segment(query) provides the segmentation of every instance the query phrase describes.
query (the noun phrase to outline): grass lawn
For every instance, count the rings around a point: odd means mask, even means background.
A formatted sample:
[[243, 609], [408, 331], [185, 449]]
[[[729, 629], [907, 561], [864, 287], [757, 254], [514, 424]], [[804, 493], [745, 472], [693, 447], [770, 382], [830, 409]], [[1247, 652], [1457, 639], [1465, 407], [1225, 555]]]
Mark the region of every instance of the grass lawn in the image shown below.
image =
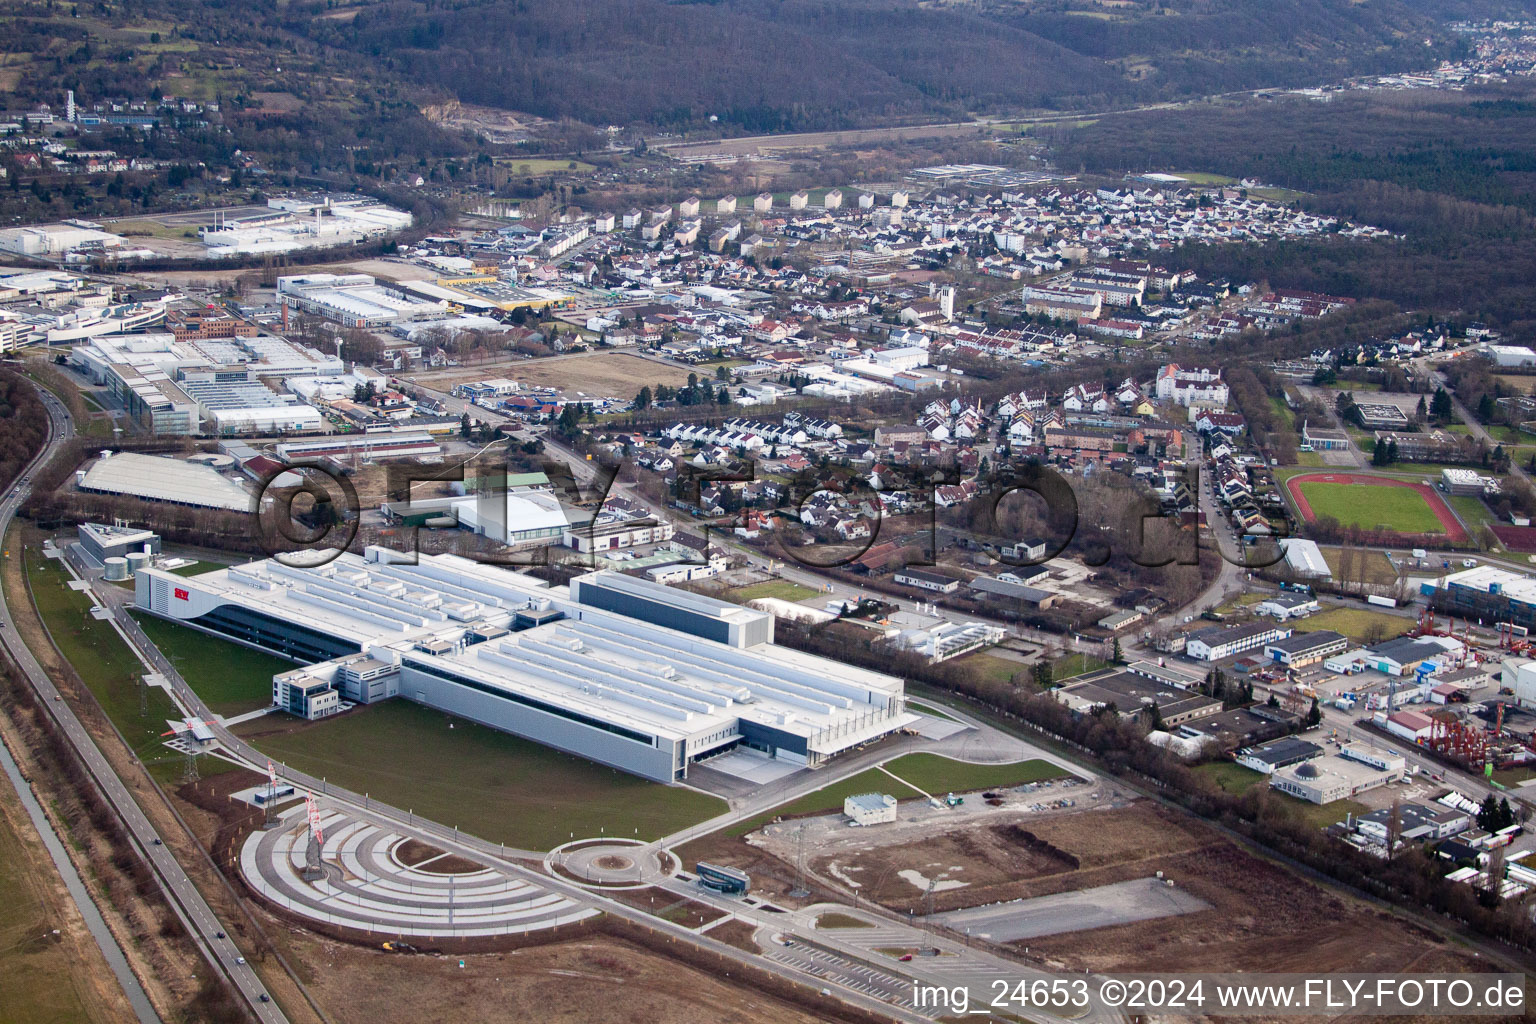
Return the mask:
[[1471, 495], [1446, 496], [1447, 503], [1462, 520], [1469, 530], [1496, 523], [1496, 518], [1482, 499]]
[[955, 663], [979, 672], [986, 680], [1004, 683], [1009, 683], [1018, 675], [1030, 676], [1030, 667], [1017, 661], [982, 652], [965, 656]]
[[1072, 653], [1063, 656], [1052, 663], [1052, 680], [1057, 682], [1106, 668], [1108, 663], [1101, 658], [1083, 653]]
[[1246, 190], [1250, 197], [1284, 205], [1291, 203], [1309, 194], [1294, 190], [1278, 187], [1259, 187]]
[[1518, 766], [1513, 768], [1494, 770], [1492, 777], [1493, 781], [1507, 788], [1516, 786], [1531, 779], [1536, 777], [1536, 769], [1529, 766]]
[[974, 764], [955, 760], [936, 754], [924, 752], [901, 756], [883, 767], [919, 789], [937, 795], [941, 792], [964, 792], [999, 787], [1004, 787], [1065, 777], [1070, 774], [1055, 764], [1039, 759], [1003, 764]]
[[143, 667], [108, 621], [96, 620], [89, 615], [90, 601], [84, 593], [69, 590], [64, 583], [69, 577], [56, 560], [44, 558], [37, 549], [25, 549], [26, 571], [38, 611], [64, 658], [71, 663], [140, 760], [147, 763], [162, 758], [181, 759], [163, 746], [167, 719], [179, 717], [174, 704], [161, 688], [146, 687], [145, 715], [140, 716], [140, 690]]
[[1211, 779], [1226, 793], [1242, 794], [1255, 785], [1263, 784], [1266, 778], [1263, 774], [1232, 762], [1221, 761], [1204, 764], [1197, 767], [1195, 771]]
[[220, 563], [198, 561], [172, 569], [173, 574], [184, 576], [196, 576], [228, 567]]
[[1348, 814], [1358, 815], [1369, 813], [1370, 808], [1358, 801], [1346, 799], [1323, 805], [1316, 804], [1280, 793], [1274, 792], [1281, 804], [1312, 828], [1320, 830], [1335, 823], [1344, 822]]
[[1294, 415], [1282, 397], [1271, 396], [1268, 401], [1281, 422], [1289, 429], [1294, 429]]
[[1179, 171], [1174, 173], [1179, 177], [1184, 178], [1191, 183], [1196, 185], [1217, 186], [1233, 185], [1237, 184], [1238, 179], [1218, 174], [1207, 172], [1199, 172]]
[[775, 598], [791, 602], [799, 602], [817, 596], [817, 591], [786, 580], [775, 580], [733, 589], [729, 595], [732, 600], [743, 602], [755, 599]]
[[260, 719], [238, 728], [260, 750], [291, 766], [483, 838], [522, 848], [544, 850], [571, 839], [607, 834], [652, 840], [726, 811], [725, 801], [690, 789], [658, 784], [403, 700], [393, 700], [280, 733], [262, 734], [271, 725]]
[[914, 701], [909, 699], [907, 703], [909, 710], [944, 720], [953, 721], [959, 721], [953, 716], [934, 703], [923, 701]]
[[871, 923], [851, 915], [833, 912], [819, 916], [816, 921], [816, 928], [821, 929], [836, 929], [865, 928], [874, 927]]
[[1392, 638], [1413, 627], [1415, 623], [1413, 619], [1359, 608], [1336, 607], [1312, 615], [1300, 621], [1301, 628], [1308, 630], [1334, 630], [1357, 642], [1365, 642], [1375, 629], [1380, 629], [1382, 638]]
[[1300, 483], [1300, 489], [1316, 517], [1329, 516], [1346, 526], [1353, 525], [1368, 529], [1382, 527], [1399, 533], [1416, 534], [1443, 533], [1444, 529], [1422, 495], [1409, 488], [1354, 483], [1340, 484], [1313, 481]]
[[1323, 455], [1319, 452], [1313, 451], [1297, 451], [1296, 465], [1304, 467], [1320, 467], [1326, 465]]
[[1342, 548], [1330, 547], [1321, 549], [1325, 560], [1335, 579], [1353, 581], [1363, 577], [1365, 583], [1377, 585], [1393, 585], [1398, 579], [1398, 572], [1383, 552], [1356, 548], [1347, 556]]
[[14, 807], [18, 822], [14, 827], [7, 815], [0, 812], [0, 978], [0, 1020], [48, 1024], [106, 1019], [98, 1006], [89, 1010], [77, 989], [72, 972], [92, 969], [86, 963], [76, 963], [68, 948], [46, 937], [59, 923], [52, 917], [57, 911], [44, 889], [57, 878], [40, 845], [30, 846], [23, 842], [21, 828], [35, 836], [26, 818], [9, 780], [0, 774], [6, 808]]
[[192, 688], [216, 714], [231, 716], [269, 706], [272, 702], [272, 676], [298, 667], [295, 663], [146, 614], [136, 614], [136, 619], [147, 636], [173, 664]]
[[509, 157], [496, 161], [516, 175], [538, 175], [558, 173], [563, 171], [584, 172], [595, 170], [595, 166], [582, 161], [542, 158], [527, 158]]
[[925, 791], [930, 795], [1014, 785], [1066, 776], [1066, 771], [1042, 759], [995, 765], [972, 765], [929, 753], [914, 753], [899, 757], [883, 765], [887, 770], [910, 784], [904, 787], [883, 770], [872, 768], [804, 795], [793, 801], [731, 826], [725, 834], [733, 836], [745, 835], [778, 817], [803, 817], [841, 811], [845, 797], [873, 792], [889, 793], [900, 800], [921, 798]]

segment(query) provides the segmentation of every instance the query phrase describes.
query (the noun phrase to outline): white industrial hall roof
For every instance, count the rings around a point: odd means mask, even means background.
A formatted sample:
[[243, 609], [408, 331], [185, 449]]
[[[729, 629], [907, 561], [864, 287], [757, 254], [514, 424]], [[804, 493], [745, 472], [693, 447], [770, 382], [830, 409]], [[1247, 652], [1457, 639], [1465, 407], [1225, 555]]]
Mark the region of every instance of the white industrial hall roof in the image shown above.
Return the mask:
[[253, 512], [253, 496], [240, 484], [224, 476], [211, 466], [193, 464], [170, 458], [126, 452], [99, 459], [86, 473], [79, 485], [86, 490], [124, 495], [148, 500], [170, 502], [200, 507], [247, 512]]

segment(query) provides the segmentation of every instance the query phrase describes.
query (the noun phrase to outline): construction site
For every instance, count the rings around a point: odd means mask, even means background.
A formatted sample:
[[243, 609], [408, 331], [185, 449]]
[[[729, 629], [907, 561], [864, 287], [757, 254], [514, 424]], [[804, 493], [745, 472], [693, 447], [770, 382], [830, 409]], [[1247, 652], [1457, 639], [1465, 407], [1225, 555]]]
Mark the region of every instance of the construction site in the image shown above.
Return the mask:
[[[719, 835], [691, 845], [683, 853], [751, 872], [754, 891], [775, 891], [780, 902], [840, 903], [852, 910], [876, 905], [922, 925], [919, 943], [880, 950], [898, 960], [935, 948], [944, 936], [962, 935], [974, 947], [998, 949], [1055, 970], [1155, 971], [1179, 969], [1196, 957], [1211, 970], [1386, 970], [1440, 954], [1433, 939], [1374, 908], [1322, 888], [1252, 854], [1197, 820], [1121, 790], [1111, 782], [1079, 783], [1059, 781], [967, 794], [962, 805], [936, 807], [923, 800], [902, 801], [895, 822], [852, 828], [843, 814], [780, 819], [744, 836]], [[1445, 964], [1462, 963], [1464, 954], [1447, 954]]]

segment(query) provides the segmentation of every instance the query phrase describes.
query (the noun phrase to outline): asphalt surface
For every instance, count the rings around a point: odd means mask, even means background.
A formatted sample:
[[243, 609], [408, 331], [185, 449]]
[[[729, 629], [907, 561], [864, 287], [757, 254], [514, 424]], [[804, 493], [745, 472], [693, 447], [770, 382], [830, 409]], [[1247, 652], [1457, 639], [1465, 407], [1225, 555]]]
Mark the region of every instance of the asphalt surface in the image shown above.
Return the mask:
[[37, 799], [7, 748], [0, 743], [0, 765], [16, 790], [55, 867], [62, 878], [91, 935], [101, 949], [111, 970], [123, 989], [138, 1020], [143, 1024], [159, 1024], [160, 1018], [90, 895]]
[[[286, 1024], [287, 1018], [274, 1002], [260, 1001], [267, 989], [232, 941], [217, 934], [229, 934], [160, 837], [149, 820], [27, 646], [14, 625], [0, 591], [0, 640], [80, 757], [83, 766], [124, 825], [134, 847], [154, 873], [170, 903], [208, 962], [227, 977], [258, 1020], [268, 1024]], [[51, 435], [43, 451], [11, 486], [0, 494], [0, 536], [7, 529], [16, 512], [31, 490], [27, 482], [33, 469], [44, 462], [75, 429], [69, 413], [48, 390], [38, 388], [52, 423]]]

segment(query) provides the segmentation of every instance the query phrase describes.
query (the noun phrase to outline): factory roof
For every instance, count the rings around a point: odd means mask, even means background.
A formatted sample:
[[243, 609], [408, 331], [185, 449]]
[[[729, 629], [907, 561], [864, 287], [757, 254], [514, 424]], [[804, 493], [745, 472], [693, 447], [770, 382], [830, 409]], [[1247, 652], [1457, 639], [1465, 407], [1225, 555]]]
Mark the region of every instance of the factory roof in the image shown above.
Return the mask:
[[80, 486], [88, 490], [201, 507], [247, 512], [252, 512], [252, 495], [240, 484], [224, 476], [212, 467], [187, 463], [170, 458], [125, 452], [98, 460], [87, 472]]
[[[174, 581], [175, 585], [285, 621], [320, 629], [358, 644], [368, 654], [466, 678], [490, 692], [502, 691], [654, 736], [693, 737], [742, 720], [804, 737], [810, 751], [830, 754], [887, 733], [892, 723], [883, 712], [903, 692], [901, 679], [768, 644], [738, 648], [575, 601], [569, 588], [552, 588], [534, 578], [453, 555], [423, 555], [412, 565], [391, 563], [380, 549], [370, 549], [370, 558], [345, 553], [321, 568], [293, 568], [272, 559]], [[763, 613], [610, 572], [582, 577], [618, 588], [632, 587], [639, 596], [729, 618]], [[564, 615], [554, 620], [474, 644], [468, 634], [507, 625], [518, 612], [529, 610]]]

